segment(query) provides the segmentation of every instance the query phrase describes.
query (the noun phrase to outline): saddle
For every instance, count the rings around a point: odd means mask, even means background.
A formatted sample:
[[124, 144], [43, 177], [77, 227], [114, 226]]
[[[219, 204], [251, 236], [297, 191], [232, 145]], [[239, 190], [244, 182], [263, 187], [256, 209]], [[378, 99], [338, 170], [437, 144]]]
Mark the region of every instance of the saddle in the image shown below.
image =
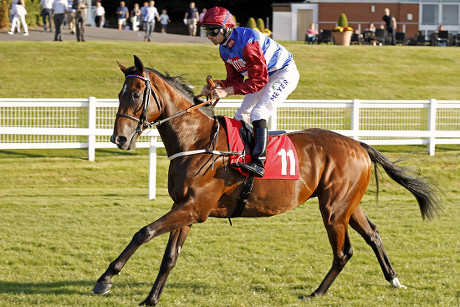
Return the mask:
[[[274, 179], [295, 180], [299, 179], [299, 169], [297, 153], [295, 147], [285, 131], [269, 131], [269, 140], [267, 148], [267, 156], [264, 164], [265, 168], [265, 176], [257, 179], [259, 180]], [[228, 138], [228, 144], [230, 152], [244, 152], [240, 155], [230, 155], [230, 166], [247, 178], [250, 175], [237, 167], [231, 165], [237, 162], [249, 163], [252, 159], [251, 150], [254, 140], [254, 135], [251, 126], [244, 122], [225, 117], [225, 122]]]

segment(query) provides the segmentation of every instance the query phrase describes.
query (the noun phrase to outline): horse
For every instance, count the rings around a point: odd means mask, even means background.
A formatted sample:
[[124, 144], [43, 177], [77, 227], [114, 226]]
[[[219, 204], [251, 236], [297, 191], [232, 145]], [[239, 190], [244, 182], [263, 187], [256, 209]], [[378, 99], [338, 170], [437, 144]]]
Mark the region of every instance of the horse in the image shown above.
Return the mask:
[[[229, 150], [226, 129], [218, 129], [223, 119], [214, 115], [212, 103], [206, 104], [199, 100], [180, 78], [162, 74], [151, 68], [146, 68], [138, 57], [134, 56], [134, 66], [127, 68], [118, 62], [120, 70], [125, 74], [125, 80], [119, 95], [119, 106], [111, 139], [120, 149], [129, 150], [135, 148], [137, 139], [145, 129], [156, 126], [160, 134], [170, 161], [168, 176], [168, 192], [173, 201], [171, 211], [138, 231], [127, 246], [97, 281], [93, 289], [93, 294], [104, 294], [110, 291], [112, 277], [120, 272], [126, 263], [140, 246], [163, 234], [170, 233], [167, 245], [157, 278], [150, 292], [141, 305], [154, 305], [158, 303], [167, 278], [174, 266], [193, 224], [205, 222], [208, 217], [221, 218], [230, 218], [235, 210], [243, 181], [245, 177], [227, 165], [226, 154]], [[273, 216], [293, 209], [313, 197], [317, 197], [323, 221], [333, 253], [333, 263], [328, 273], [315, 291], [305, 299], [324, 295], [353, 254], [348, 233], [348, 225], [358, 232], [373, 249], [385, 278], [394, 288], [407, 288], [401, 284], [384, 248], [378, 229], [365, 214], [359, 205], [371, 179], [371, 172], [374, 167], [378, 190], [377, 168], [381, 167], [394, 180], [413, 194], [417, 201], [423, 218], [432, 219], [438, 212], [440, 199], [437, 186], [407, 169], [397, 166], [381, 153], [369, 145], [327, 130], [314, 128], [287, 134], [297, 150], [300, 172], [298, 180], [255, 180], [252, 191], [240, 216], [245, 218]]]

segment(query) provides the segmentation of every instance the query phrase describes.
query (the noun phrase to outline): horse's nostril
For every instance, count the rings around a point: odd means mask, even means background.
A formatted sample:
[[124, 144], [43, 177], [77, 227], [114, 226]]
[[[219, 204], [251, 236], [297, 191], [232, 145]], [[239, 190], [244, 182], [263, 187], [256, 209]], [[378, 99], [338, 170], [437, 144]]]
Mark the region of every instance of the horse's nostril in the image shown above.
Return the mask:
[[126, 143], [127, 139], [127, 138], [123, 136], [119, 136], [115, 139], [117, 140], [116, 144], [120, 145], [118, 146], [122, 146]]
[[122, 136], [112, 135], [110, 139], [111, 142], [117, 145], [121, 145], [120, 146], [126, 143], [127, 139], [126, 137]]

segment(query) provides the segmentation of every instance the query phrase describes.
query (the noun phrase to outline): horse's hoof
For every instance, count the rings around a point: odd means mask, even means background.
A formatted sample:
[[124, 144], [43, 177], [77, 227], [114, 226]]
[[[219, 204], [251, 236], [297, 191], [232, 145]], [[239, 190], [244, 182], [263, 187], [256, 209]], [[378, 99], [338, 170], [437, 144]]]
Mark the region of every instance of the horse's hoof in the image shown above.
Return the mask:
[[407, 287], [401, 284], [399, 280], [397, 279], [399, 278], [394, 278], [391, 282], [390, 280], [391, 285], [396, 288], [405, 289], [407, 289]]
[[148, 301], [149, 300], [145, 300], [138, 305], [140, 306], [156, 306], [156, 303]]
[[103, 295], [109, 292], [112, 285], [111, 283], [101, 283], [97, 282], [92, 291], [93, 294], [99, 295]]
[[299, 296], [299, 300], [304, 301], [308, 301], [313, 299], [317, 297], [318, 296], [314, 293], [310, 294], [312, 295], [304, 296]]

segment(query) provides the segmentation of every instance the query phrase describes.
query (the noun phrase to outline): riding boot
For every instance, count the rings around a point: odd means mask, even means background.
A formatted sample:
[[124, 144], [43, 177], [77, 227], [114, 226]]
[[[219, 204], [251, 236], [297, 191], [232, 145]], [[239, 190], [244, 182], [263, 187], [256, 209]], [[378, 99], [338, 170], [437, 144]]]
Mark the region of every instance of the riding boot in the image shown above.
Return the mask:
[[254, 147], [252, 151], [252, 161], [247, 164], [240, 164], [240, 168], [244, 171], [247, 172], [256, 177], [263, 177], [265, 173], [264, 164], [263, 164], [266, 158], [266, 150], [268, 142], [268, 130], [266, 126], [266, 122], [264, 119], [265, 127], [257, 127], [258, 125], [254, 121]]

